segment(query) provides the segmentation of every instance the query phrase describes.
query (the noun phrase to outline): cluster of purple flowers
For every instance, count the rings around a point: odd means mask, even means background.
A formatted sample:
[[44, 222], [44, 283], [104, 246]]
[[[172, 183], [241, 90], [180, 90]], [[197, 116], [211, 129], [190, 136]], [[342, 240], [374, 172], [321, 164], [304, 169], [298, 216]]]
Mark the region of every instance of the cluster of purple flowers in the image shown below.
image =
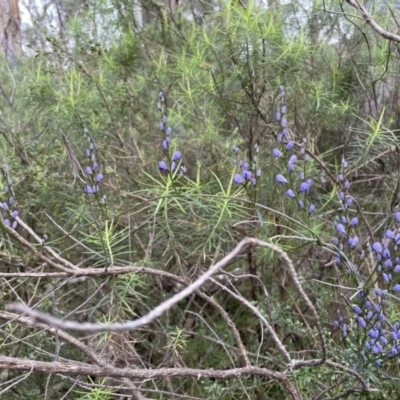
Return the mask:
[[[400, 284], [393, 281], [399, 281], [395, 277], [400, 277], [400, 258], [395, 255], [400, 243], [400, 212], [396, 212], [391, 227], [386, 230], [383, 239], [368, 245], [363, 249], [358, 235], [359, 223], [358, 211], [354, 208], [354, 198], [349, 194], [350, 184], [344, 177], [344, 171], [348, 166], [347, 162], [342, 160], [342, 172], [338, 176], [338, 182], [340, 186], [338, 197], [341, 207], [341, 213], [334, 218], [334, 226], [338, 236], [332, 240], [337, 249], [336, 256], [336, 264], [347, 266], [347, 272], [355, 277], [355, 281], [361, 290], [358, 294], [357, 304], [351, 306], [351, 314], [361, 337], [361, 344], [360, 355], [365, 362], [372, 360], [379, 367], [384, 361], [400, 354], [400, 323], [387, 320], [385, 313], [389, 304], [388, 299], [393, 298], [400, 290]], [[358, 263], [362, 263], [365, 257], [365, 250], [369, 252], [368, 263], [373, 262], [373, 270], [366, 278], [361, 275]], [[339, 328], [344, 338], [348, 337], [348, 327], [341, 316], [334, 323], [335, 327]], [[383, 289], [375, 288], [378, 286], [385, 288]]]
[[237, 146], [233, 146], [234, 157], [233, 161], [237, 168], [237, 172], [234, 176], [234, 182], [237, 184], [242, 184], [246, 186], [249, 183], [253, 185], [256, 185], [258, 179], [261, 175], [261, 169], [257, 168], [257, 164], [258, 158], [259, 148], [258, 144], [254, 144], [254, 155], [252, 156], [252, 160], [251, 164], [243, 160], [244, 159], [237, 160], [237, 157], [240, 151]]
[[0, 203], [0, 207], [7, 213], [7, 217], [3, 219], [4, 225], [8, 227], [16, 228], [18, 224], [16, 220], [19, 214], [15, 207], [15, 203], [13, 195], [13, 181], [9, 177], [8, 166], [4, 164], [2, 169], [2, 173], [4, 178], [7, 183], [3, 188], [6, 198], [7, 196], [7, 201]]
[[[89, 194], [89, 195], [98, 193], [99, 189], [99, 184], [103, 179], [104, 177], [102, 173], [96, 172], [99, 170], [99, 166], [96, 160], [95, 149], [95, 145], [86, 128], [84, 128], [84, 136], [88, 142], [88, 148], [84, 151], [88, 161], [83, 173], [88, 177], [84, 179], [86, 183], [85, 188], [85, 193]], [[104, 204], [105, 200], [105, 196], [103, 196], [102, 201]]]
[[179, 175], [182, 176], [186, 172], [186, 168], [182, 163], [182, 154], [178, 149], [171, 154], [170, 150], [171, 144], [172, 127], [168, 126], [167, 125], [168, 118], [165, 114], [165, 98], [163, 92], [159, 92], [159, 101], [157, 104], [157, 108], [160, 110], [162, 117], [161, 121], [159, 123], [159, 129], [165, 136], [164, 140], [163, 140], [161, 145], [165, 156], [167, 161], [162, 160], [158, 162], [158, 167], [160, 171], [167, 171], [171, 172], [176, 171], [179, 167]]
[[[290, 186], [286, 191], [286, 196], [291, 199], [296, 199], [300, 209], [307, 209], [309, 214], [315, 212], [315, 206], [312, 204], [307, 204], [308, 200], [307, 196], [313, 183], [312, 179], [307, 176], [308, 169], [307, 164], [311, 158], [306, 151], [305, 146], [307, 141], [304, 138], [301, 143], [297, 144], [292, 140], [288, 140], [287, 119], [287, 108], [284, 104], [285, 94], [284, 86], [280, 86], [280, 107], [276, 114], [276, 118], [280, 123], [282, 130], [277, 137], [280, 144], [280, 148], [273, 148], [272, 155], [276, 158], [281, 160], [286, 163], [288, 175], [284, 174], [277, 174], [275, 179], [278, 184]], [[297, 147], [300, 151], [296, 154]]]

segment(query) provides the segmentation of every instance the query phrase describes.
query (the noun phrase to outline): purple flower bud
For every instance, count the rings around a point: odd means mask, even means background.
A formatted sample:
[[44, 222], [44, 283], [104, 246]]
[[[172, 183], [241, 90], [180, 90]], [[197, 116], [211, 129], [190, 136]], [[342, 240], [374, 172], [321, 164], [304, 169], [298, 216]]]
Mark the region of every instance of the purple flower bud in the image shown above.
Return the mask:
[[356, 236], [352, 238], [349, 238], [348, 242], [349, 246], [353, 247], [357, 245], [359, 242], [359, 240], [357, 236]]
[[350, 222], [350, 226], [354, 226], [358, 224], [359, 221], [357, 217], [353, 217]]
[[159, 129], [162, 130], [164, 129], [164, 124], [165, 123], [161, 122], [159, 124]]
[[287, 112], [287, 108], [285, 105], [281, 107], [281, 110], [282, 114], [286, 114]]
[[166, 131], [166, 135], [169, 136], [172, 134], [172, 128], [170, 127], [168, 127]]
[[287, 119], [285, 118], [283, 118], [281, 122], [281, 125], [284, 129], [287, 125]]
[[166, 150], [167, 150], [169, 146], [169, 142], [167, 140], [163, 140], [162, 145], [163, 149]]
[[395, 215], [395, 217], [398, 223], [399, 222], [400, 224], [400, 212], [396, 212]]
[[93, 170], [97, 170], [98, 168], [98, 163], [95, 162], [93, 165]]
[[171, 166], [171, 171], [175, 170], [176, 166], [176, 162], [174, 161], [172, 161]]
[[12, 226], [11, 225], [9, 219], [4, 219], [4, 221], [3, 221], [5, 226], [8, 227]]
[[182, 156], [180, 151], [176, 151], [173, 156], [173, 160], [178, 161]]
[[245, 162], [243, 165], [243, 170], [249, 170], [249, 166], [250, 167], [248, 162]]
[[85, 151], [85, 155], [88, 157], [90, 157], [91, 153], [89, 149], [86, 149]]
[[372, 246], [372, 249], [377, 253], [382, 253], [382, 246], [379, 242], [375, 242]]
[[281, 118], [281, 113], [280, 112], [276, 112], [276, 119], [278, 122]]
[[315, 211], [315, 207], [312, 203], [309, 207], [308, 212], [310, 214], [311, 214]]
[[89, 166], [87, 166], [85, 170], [88, 175], [91, 175], [93, 172], [91, 167]]
[[234, 182], [238, 184], [242, 184], [243, 183], [243, 179], [242, 175], [238, 174], [235, 174], [234, 178]]
[[167, 122], [167, 117], [168, 116], [164, 115], [162, 120], [164, 124]]
[[273, 152], [272, 152], [274, 156], [278, 158], [282, 157], [282, 152], [279, 150], [275, 148], [274, 150], [273, 148]]
[[101, 173], [99, 173], [96, 178], [97, 183], [98, 182], [102, 181], [104, 177], [103, 176]]
[[296, 197], [295, 196], [295, 192], [294, 194], [293, 190], [289, 189], [286, 193], [287, 197], [292, 198]]
[[303, 182], [300, 186], [299, 188], [299, 192], [301, 193], [306, 192], [309, 190], [309, 184], [307, 182]]
[[167, 170], [167, 166], [166, 162], [162, 161], [161, 160], [158, 164], [158, 168], [162, 171], [163, 171]]
[[305, 176], [304, 177], [304, 172], [300, 172], [299, 177], [301, 180], [304, 180]]
[[9, 200], [9, 205], [11, 205], [15, 202], [14, 201], [13, 197], [10, 197]]
[[362, 314], [362, 312], [361, 308], [357, 305], [353, 307], [355, 313], [360, 314]]
[[370, 338], [375, 339], [377, 338], [379, 334], [378, 333], [376, 330], [372, 329], [370, 331], [369, 329], [368, 335]]
[[338, 175], [338, 180], [341, 181], [344, 179], [343, 175], [341, 174]]
[[8, 186], [4, 186], [4, 192], [6, 192], [6, 194], [9, 190]]
[[20, 213], [16, 210], [12, 212], [11, 215], [13, 218], [17, 218], [19, 214]]
[[394, 232], [389, 229], [386, 232], [386, 237], [389, 239], [394, 239], [395, 237], [395, 236]]
[[1, 205], [1, 207], [5, 210], [9, 209], [8, 208], [8, 207], [7, 203], [3, 202]]
[[343, 201], [345, 197], [344, 193], [343, 192], [339, 192], [339, 196], [340, 200], [342, 200]]
[[392, 290], [395, 292], [396, 292], [400, 291], [400, 284], [395, 284], [397, 285], [393, 286]]
[[289, 173], [292, 173], [293, 172], [295, 168], [294, 165], [289, 163], [288, 165], [288, 169]]
[[261, 169], [258, 169], [256, 172], [256, 176], [259, 177], [260, 177], [262, 173]]
[[336, 226], [336, 230], [337, 230], [339, 234], [344, 235], [346, 232], [345, 227], [341, 224], [337, 224]]
[[95, 147], [93, 143], [90, 143], [89, 148], [91, 150], [93, 150]]
[[347, 169], [348, 165], [347, 161], [343, 158], [342, 159], [342, 164], [345, 169], [346, 167]]
[[297, 160], [297, 157], [294, 153], [289, 159], [289, 164], [295, 164]]
[[362, 328], [366, 328], [366, 324], [367, 325], [364, 319], [363, 319], [360, 315], [357, 319], [358, 322], [361, 327]]
[[298, 205], [300, 208], [304, 208], [304, 202], [301, 200], [298, 201]]
[[17, 221], [14, 221], [12, 225], [12, 228], [15, 229], [16, 229], [18, 224]]
[[93, 187], [87, 186], [85, 188], [85, 193], [89, 194], [93, 194], [94, 192], [92, 188]]
[[388, 258], [390, 257], [390, 252], [386, 247], [384, 250], [383, 248], [382, 256], [387, 259]]
[[288, 150], [291, 150], [294, 146], [294, 141], [289, 141], [286, 146], [287, 151]]
[[400, 271], [400, 266], [398, 263], [394, 268], [394, 272], [397, 273], [399, 273]]
[[353, 203], [353, 199], [352, 198], [348, 198], [346, 202], [347, 207], [350, 207]]
[[277, 177], [275, 178], [277, 183], [286, 183], [288, 182], [286, 178], [283, 175], [279, 174], [275, 176]]
[[247, 180], [251, 180], [252, 176], [252, 175], [251, 171], [246, 170], [244, 171], [243, 172], [243, 178]]
[[344, 185], [345, 189], [349, 189], [350, 188], [350, 184], [349, 181], [345, 181]]
[[310, 157], [307, 153], [304, 158], [304, 162], [305, 160], [306, 162], [310, 160]]

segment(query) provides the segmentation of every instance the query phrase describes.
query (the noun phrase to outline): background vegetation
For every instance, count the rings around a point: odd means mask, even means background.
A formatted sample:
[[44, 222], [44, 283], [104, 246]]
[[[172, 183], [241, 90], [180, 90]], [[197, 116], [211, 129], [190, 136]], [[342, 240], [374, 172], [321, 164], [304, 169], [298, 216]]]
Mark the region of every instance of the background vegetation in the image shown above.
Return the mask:
[[[104, 323], [132, 321], [142, 316], [198, 278], [248, 236], [280, 247], [295, 265], [295, 279], [281, 254], [270, 247], [247, 246], [213, 279], [151, 323], [129, 332], [65, 332], [8, 311], [0, 311], [1, 381], [0, 394], [4, 399], [180, 399], [337, 399], [342, 398], [393, 399], [400, 393], [397, 356], [387, 357], [390, 352], [363, 354], [366, 336], [352, 309], [362, 300], [361, 288], [384, 309], [389, 331], [398, 322], [399, 306], [393, 288], [399, 278], [387, 282], [369, 245], [380, 240], [386, 230], [394, 227], [399, 185], [399, 45], [375, 33], [349, 4], [336, 1], [271, 2], [263, 3], [225, 0], [216, 2], [100, 1], [49, 3], [48, 8], [26, 8], [30, 18], [23, 27], [24, 53], [18, 57], [2, 57], [0, 75], [0, 150], [3, 167], [3, 220], [19, 221], [15, 230], [1, 226], [1, 310], [14, 301], [62, 319]], [[288, 176], [286, 147], [278, 141], [283, 126], [275, 116], [283, 104], [287, 106], [287, 139], [293, 140], [303, 169], [313, 183], [306, 196], [295, 194], [306, 202], [305, 211], [284, 193], [289, 187], [277, 183], [276, 174]], [[342, 212], [341, 191], [354, 201], [354, 210], [346, 218], [357, 216], [359, 246], [338, 248], [334, 218]], [[369, 4], [374, 20], [394, 34], [398, 29], [395, 3]], [[7, 365], [6, 358], [46, 362], [49, 367], [93, 365], [92, 374]], [[261, 172], [256, 185], [235, 183], [239, 161], [256, 163]], [[140, 371], [134, 378], [96, 373], [103, 366]], [[99, 170], [92, 176], [85, 172], [94, 162], [85, 153], [91, 142]], [[84, 185], [67, 154], [69, 145], [84, 172]], [[103, 176], [97, 193], [88, 194], [87, 184], [100, 172]], [[269, 325], [297, 366], [291, 367], [265, 323]], [[228, 371], [252, 366], [256, 369], [225, 376], [209, 371]], [[347, 339], [336, 325], [338, 312], [348, 327]], [[169, 167], [176, 150], [183, 155], [174, 171]], [[379, 298], [373, 290], [386, 287], [392, 296]], [[163, 146], [168, 127], [172, 128], [168, 151]], [[159, 376], [146, 378], [145, 370], [160, 370]], [[294, 174], [289, 183], [297, 188], [301, 181]], [[159, 162], [166, 161], [170, 171], [160, 171]], [[283, 158], [272, 156], [275, 148], [283, 150]], [[365, 262], [356, 258], [362, 249], [367, 253]], [[317, 320], [307, 298], [318, 310]], [[298, 291], [298, 283], [306, 291], [306, 298]], [[316, 206], [313, 213], [306, 212], [311, 203]], [[174, 367], [177, 374], [162, 371]], [[203, 371], [190, 376], [191, 369]]]

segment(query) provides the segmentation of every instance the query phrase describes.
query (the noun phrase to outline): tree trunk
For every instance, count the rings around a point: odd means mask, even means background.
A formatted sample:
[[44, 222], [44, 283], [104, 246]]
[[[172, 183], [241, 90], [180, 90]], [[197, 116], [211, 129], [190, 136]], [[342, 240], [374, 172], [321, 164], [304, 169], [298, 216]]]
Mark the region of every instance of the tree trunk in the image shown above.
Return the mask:
[[0, 0], [0, 48], [7, 58], [14, 60], [18, 55], [20, 51], [21, 45], [20, 17], [18, 4], [18, 0]]

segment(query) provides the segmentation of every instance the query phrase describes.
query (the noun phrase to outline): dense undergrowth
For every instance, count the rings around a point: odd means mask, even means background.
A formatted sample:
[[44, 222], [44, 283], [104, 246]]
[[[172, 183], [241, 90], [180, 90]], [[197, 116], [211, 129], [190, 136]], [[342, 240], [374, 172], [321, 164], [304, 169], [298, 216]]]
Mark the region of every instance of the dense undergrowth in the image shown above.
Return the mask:
[[[398, 47], [338, 14], [323, 12], [321, 3], [308, 10], [292, 4], [264, 8], [223, 0], [220, 9], [194, 21], [185, 11], [156, 8], [152, 19], [139, 27], [133, 1], [103, 3], [68, 20], [62, 31], [44, 31], [46, 48], [30, 48], [14, 67], [2, 59], [0, 109], [0, 147], [3, 171], [1, 254], [1, 310], [10, 302], [20, 302], [54, 316], [82, 322], [123, 322], [141, 317], [195, 279], [233, 249], [245, 237], [258, 238], [282, 248], [294, 263], [299, 282], [318, 311], [329, 362], [291, 369], [259, 315], [267, 320], [293, 360], [321, 359], [323, 350], [316, 320], [308, 304], [300, 294], [281, 256], [269, 248], [249, 246], [210, 282], [151, 323], [131, 332], [70, 333], [114, 367], [139, 369], [186, 368], [222, 370], [243, 367], [240, 350], [229, 321], [236, 327], [252, 365], [283, 373], [304, 399], [353, 398], [395, 398], [400, 392], [397, 356], [399, 319], [397, 258], [399, 167], [398, 128]], [[254, 374], [221, 379], [183, 375], [133, 380], [146, 398], [269, 399], [289, 398], [289, 391], [281, 381]], [[29, 371], [24, 380], [4, 393], [4, 398], [93, 399], [129, 398], [123, 380]], [[42, 327], [22, 323], [1, 313], [1, 355], [50, 362], [61, 360], [88, 362], [88, 356], [70, 342]], [[47, 246], [77, 267], [108, 271], [118, 267], [140, 267], [136, 274], [51, 277], [56, 270], [37, 254]], [[23, 375], [19, 370], [2, 369], [1, 383]], [[390, 9], [374, 14], [379, 21], [392, 28]], [[22, 275], [29, 272], [44, 273], [36, 277]], [[19, 240], [7, 224], [16, 228]], [[259, 311], [257, 315], [242, 299]], [[18, 218], [35, 232], [18, 222]]]

